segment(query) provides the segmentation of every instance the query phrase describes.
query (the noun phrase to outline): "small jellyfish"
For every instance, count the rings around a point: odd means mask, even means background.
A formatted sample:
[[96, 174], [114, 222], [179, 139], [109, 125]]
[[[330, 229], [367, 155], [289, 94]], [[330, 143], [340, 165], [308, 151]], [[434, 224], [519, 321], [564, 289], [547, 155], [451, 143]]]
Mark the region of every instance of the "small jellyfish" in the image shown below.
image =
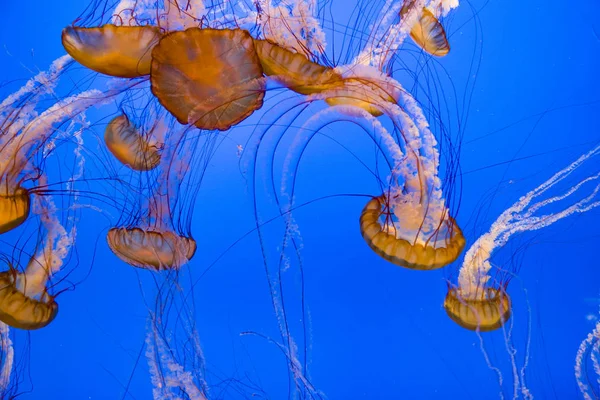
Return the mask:
[[[56, 208], [51, 197], [47, 196], [36, 196], [34, 203], [36, 211], [39, 215], [46, 233], [42, 238], [43, 243], [31, 258], [23, 272], [19, 271], [11, 266], [8, 270], [0, 273], [0, 321], [18, 329], [31, 330], [43, 328], [52, 322], [58, 313], [58, 305], [54, 297], [49, 293], [47, 285], [51, 277], [61, 269], [64, 261], [75, 241], [75, 230], [67, 232], [55, 214]], [[45, 184], [45, 176], [40, 178]]]
[[[449, 53], [450, 48], [444, 28], [432, 12], [427, 8], [423, 8], [420, 15], [410, 31], [410, 35], [414, 42], [426, 52], [432, 55], [442, 57]], [[399, 16], [403, 19], [414, 6], [415, 0], [405, 2]]]
[[[488, 331], [500, 328], [511, 317], [511, 301], [506, 289], [507, 282], [500, 283], [497, 288], [490, 282], [491, 256], [496, 249], [504, 246], [514, 234], [542, 229], [564, 218], [576, 213], [584, 213], [600, 205], [600, 200], [596, 199], [600, 189], [600, 171], [587, 177], [569, 188], [565, 193], [543, 199], [532, 203], [554, 186], [564, 180], [588, 160], [600, 154], [600, 146], [597, 146], [539, 186], [520, 198], [517, 202], [503, 212], [493, 224], [488, 232], [479, 237], [466, 253], [458, 278], [457, 286], [449, 285], [444, 307], [449, 317], [459, 325], [469, 330]], [[574, 194], [578, 193], [589, 185], [593, 186], [591, 191], [579, 200], [556, 211], [540, 215], [540, 210], [550, 205], [559, 205]]]
[[125, 114], [121, 114], [110, 121], [106, 128], [104, 137], [106, 145], [110, 151], [120, 162], [134, 170], [143, 171], [154, 169], [160, 163], [160, 156], [158, 144], [151, 141], [152, 139], [143, 134], [133, 125]]
[[158, 271], [168, 269], [178, 268], [189, 261], [193, 256], [196, 250], [196, 243], [194, 239], [176, 234], [170, 231], [159, 231], [148, 228], [143, 228], [134, 227], [130, 228], [124, 227], [110, 229], [107, 235], [107, 241], [110, 248], [121, 260], [133, 266], [140, 268], [150, 268]]
[[[188, 181], [194, 177], [189, 173], [189, 161], [193, 156], [198, 138], [183, 140], [185, 129], [171, 125], [165, 139], [165, 147], [158, 166], [155, 170], [146, 171], [138, 176], [140, 187], [126, 192], [122, 212], [122, 220], [107, 232], [107, 243], [114, 254], [125, 262], [133, 266], [157, 271], [178, 269], [189, 261], [194, 256], [196, 249], [196, 243], [189, 232], [189, 227], [185, 232], [179, 229], [185, 222], [177, 219], [181, 216], [188, 217], [191, 213], [192, 204], [185, 201], [187, 193], [182, 190], [193, 190], [199, 186]], [[140, 204], [140, 198], [144, 199]]]
[[329, 89], [343, 86], [342, 76], [336, 73], [332, 68], [326, 67], [311, 61], [303, 54], [293, 52], [287, 49], [282, 46], [267, 40], [254, 40], [255, 47], [263, 70], [265, 74], [288, 88], [298, 93], [308, 95], [322, 92]]
[[10, 326], [21, 329], [28, 330], [33, 330], [43, 328], [53, 321], [58, 312], [58, 305], [52, 296], [45, 291], [45, 287], [40, 291], [26, 290], [34, 278], [35, 274], [39, 273], [43, 274], [44, 267], [37, 265], [37, 261], [32, 261], [27, 268], [24, 275], [19, 274], [11, 270], [0, 273], [0, 320]]
[[240, 29], [207, 29], [191, 28], [184, 31], [173, 32], [164, 36], [152, 52], [151, 88], [153, 93], [164, 107], [182, 124], [192, 124], [201, 129], [212, 130], [226, 130], [245, 119], [262, 106], [265, 87], [262, 68], [255, 51], [253, 40], [248, 32]]
[[152, 49], [159, 41], [162, 35], [158, 27], [150, 26], [116, 26], [109, 23], [100, 27], [87, 28], [75, 27], [68, 27], [63, 30], [62, 37], [62, 43], [66, 51], [78, 62], [94, 71], [111, 76], [126, 78], [134, 78], [150, 74]]
[[497, 288], [489, 287], [482, 289], [483, 293], [478, 294], [470, 298], [464, 298], [457, 288], [449, 287], [447, 295], [444, 301], [444, 307], [449, 317], [460, 326], [466, 329], [483, 332], [490, 331], [500, 328], [511, 317], [511, 301], [504, 287]]
[[389, 102], [397, 102], [397, 86], [387, 77], [367, 71], [366, 75], [360, 77], [360, 71], [365, 71], [364, 66], [353, 66], [349, 68], [333, 68], [324, 66], [311, 61], [303, 54], [293, 52], [275, 43], [265, 40], [255, 40], [256, 49], [265, 74], [282, 85], [300, 94], [308, 95], [324, 93], [324, 101], [330, 105], [347, 105], [361, 108], [378, 117], [383, 114], [374, 104], [384, 99]]

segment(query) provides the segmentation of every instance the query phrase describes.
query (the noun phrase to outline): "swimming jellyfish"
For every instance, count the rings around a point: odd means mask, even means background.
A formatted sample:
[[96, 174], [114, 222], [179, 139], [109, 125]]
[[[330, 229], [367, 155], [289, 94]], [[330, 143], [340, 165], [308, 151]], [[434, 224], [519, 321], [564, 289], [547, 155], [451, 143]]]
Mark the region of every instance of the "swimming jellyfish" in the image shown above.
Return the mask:
[[76, 232], [74, 228], [67, 232], [56, 215], [56, 208], [51, 197], [45, 196], [36, 196], [35, 199], [42, 224], [46, 232], [42, 245], [31, 258], [23, 272], [18, 271], [13, 265], [7, 270], [0, 273], [0, 320], [11, 327], [28, 330], [33, 330], [43, 328], [52, 322], [58, 313], [58, 305], [53, 295], [49, 293], [47, 285], [52, 276], [62, 268], [65, 259], [74, 243]]
[[[364, 208], [360, 218], [361, 233], [369, 246], [383, 258], [395, 264], [414, 269], [433, 269], [442, 267], [454, 261], [463, 250], [465, 242], [461, 230], [451, 216], [442, 192], [441, 181], [438, 176], [439, 156], [436, 139], [417, 101], [395, 79], [384, 72], [395, 50], [399, 48], [415, 24], [418, 7], [413, 7], [406, 13], [406, 17], [396, 24], [390, 22], [399, 11], [401, 4], [394, 4], [383, 10], [379, 20], [389, 22], [377, 26], [362, 50], [350, 64], [319, 71], [316, 65], [306, 57], [306, 52], [316, 59], [324, 58], [324, 42], [315, 22], [307, 22], [313, 43], [303, 43], [300, 37], [295, 47], [286, 35], [273, 33], [273, 24], [268, 24], [271, 42], [283, 39], [279, 46], [288, 48], [287, 53], [271, 44], [262, 44], [266, 50], [258, 53], [269, 66], [266, 71], [272, 70], [284, 75], [271, 77], [300, 92], [309, 93], [303, 101], [307, 102], [324, 100], [332, 107], [316, 112], [301, 126], [288, 154], [284, 170], [288, 175], [281, 186], [293, 200], [295, 176], [302, 154], [313, 137], [324, 127], [340, 119], [340, 115], [359, 126], [369, 135], [382, 151], [390, 168], [389, 187], [379, 196], [373, 197]], [[422, 1], [414, 4], [440, 10], [445, 14], [458, 4], [452, 2]], [[392, 133], [375, 117], [383, 115], [391, 120], [394, 129]], [[283, 60], [292, 61], [292, 70], [286, 74]], [[284, 28], [292, 24], [281, 24]], [[302, 22], [308, 19], [303, 15]], [[288, 53], [296, 50], [294, 55]]]
[[104, 138], [107, 147], [110, 151], [120, 162], [134, 170], [139, 171], [145, 171], [153, 169], [160, 163], [160, 144], [150, 136], [152, 133], [152, 127], [146, 135], [133, 125], [126, 114], [121, 114], [110, 121], [106, 128]]
[[[158, 175], [140, 176], [141, 185], [138, 192], [131, 192], [133, 198], [127, 201], [119, 226], [111, 228], [107, 235], [107, 243], [115, 255], [132, 266], [154, 270], [177, 269], [190, 260], [196, 251], [196, 243], [189, 232], [180, 233], [174, 228], [183, 222], [173, 219], [184, 213], [192, 213], [185, 201], [185, 193], [180, 192], [185, 178], [190, 175], [188, 163], [193, 153], [193, 140], [182, 140], [183, 129], [164, 126], [163, 129], [169, 129], [169, 134], [165, 136], [165, 151], [156, 170], [140, 172], [144, 174], [154, 173]], [[143, 199], [142, 205], [137, 198], [141, 195]], [[178, 210], [183, 206], [186, 210]]]
[[[491, 258], [495, 249], [505, 245], [514, 234], [542, 229], [564, 218], [576, 213], [584, 213], [600, 205], [600, 200], [595, 200], [600, 188], [600, 183], [593, 183], [600, 179], [600, 172], [585, 178], [560, 195], [543, 199], [539, 197], [565, 179], [587, 161], [600, 154], [600, 146], [597, 146], [536, 188], [520, 198], [517, 202], [503, 212], [493, 224], [488, 232], [479, 237], [467, 251], [460, 270], [456, 287], [450, 284], [444, 304], [445, 311], [451, 319], [463, 328], [479, 331], [490, 331], [500, 328], [511, 316], [511, 302], [504, 283], [494, 287], [490, 282], [489, 272], [492, 267]], [[540, 211], [547, 206], [564, 201], [584, 187], [590, 183], [593, 188], [590, 193], [573, 204], [563, 207], [560, 211], [539, 215]]]

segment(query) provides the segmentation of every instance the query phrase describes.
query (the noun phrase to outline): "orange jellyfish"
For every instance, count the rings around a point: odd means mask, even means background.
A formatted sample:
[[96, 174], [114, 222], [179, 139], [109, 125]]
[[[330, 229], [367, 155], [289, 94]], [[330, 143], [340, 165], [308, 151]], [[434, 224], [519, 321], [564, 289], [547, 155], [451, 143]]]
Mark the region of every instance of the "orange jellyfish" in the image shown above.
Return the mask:
[[[331, 107], [313, 114], [299, 130], [286, 159], [283, 189], [291, 192], [287, 196], [293, 200], [294, 181], [300, 160], [308, 144], [322, 128], [343, 118], [361, 127], [383, 151], [390, 169], [389, 188], [381, 195], [370, 200], [360, 216], [360, 230], [367, 244], [378, 254], [392, 263], [409, 268], [428, 270], [442, 267], [457, 259], [464, 247], [465, 241], [460, 229], [450, 214], [449, 207], [444, 197], [439, 172], [439, 155], [437, 141], [419, 104], [399, 83], [385, 72], [395, 51], [411, 31], [405, 22], [392, 23], [400, 10], [400, 4], [382, 11], [381, 21], [387, 21], [376, 28], [362, 50], [350, 64], [331, 68], [321, 66], [310, 60], [324, 58], [324, 42], [318, 39], [324, 37], [316, 19], [307, 15], [299, 5], [299, 18], [278, 25], [274, 20], [278, 13], [284, 14], [280, 7], [265, 7], [268, 42], [257, 43], [257, 49], [266, 74], [276, 74], [274, 78], [293, 90], [307, 94], [306, 102], [324, 99]], [[301, 35], [294, 44], [289, 38], [294, 36], [286, 31], [296, 23], [303, 25], [306, 36]], [[376, 117], [386, 116], [392, 123], [392, 133]], [[420, 1], [420, 9], [427, 5], [437, 9], [439, 3], [435, 1]], [[416, 11], [412, 9], [407, 12], [407, 20], [416, 19]], [[447, 13], [452, 6], [446, 4], [440, 12]]]
[[254, 40], [256, 51], [265, 74], [290, 89], [298, 93], [307, 95], [321, 92], [330, 89], [343, 86], [341, 75], [337, 74], [332, 68], [326, 67], [311, 61], [303, 54], [299, 53], [295, 53], [287, 49], [282, 46], [267, 40]]
[[[192, 258], [196, 250], [196, 243], [189, 232], [189, 228], [184, 232], [179, 232], [174, 228], [187, 223], [176, 219], [191, 213], [190, 207], [194, 204], [185, 203], [186, 194], [181, 191], [182, 187], [193, 189], [194, 186], [188, 186], [186, 179], [192, 179], [188, 163], [194, 151], [194, 140], [180, 140], [184, 131], [170, 126], [165, 145], [165, 152], [158, 167], [154, 170], [144, 172], [139, 176], [141, 185], [138, 192], [131, 193], [133, 198], [125, 199], [123, 221], [108, 231], [107, 242], [113, 253], [123, 261], [133, 266], [156, 271], [178, 269]], [[139, 195], [144, 199], [140, 209]]]
[[121, 260], [135, 267], [159, 270], [178, 268], [189, 261], [193, 256], [196, 250], [196, 242], [190, 237], [186, 237], [158, 227], [149, 228], [127, 227], [109, 229], [107, 236], [107, 241], [110, 248]]
[[[414, 42], [426, 52], [432, 55], [442, 57], [449, 53], [450, 48], [444, 28], [429, 8], [422, 8], [420, 14], [410, 30], [410, 35]], [[412, 8], [415, 8], [416, 0], [407, 0], [404, 4], [400, 12], [400, 16], [403, 20]]]
[[[145, 171], [153, 169], [159, 164], [160, 160], [159, 144], [154, 139], [143, 134], [133, 125], [125, 114], [116, 117], [110, 121], [106, 128], [104, 138], [107, 147], [110, 151], [120, 162], [134, 170], [141, 171]], [[153, 132], [151, 128], [150, 134]]]
[[62, 33], [62, 43], [66, 51], [76, 60], [83, 65], [97, 72], [116, 77], [133, 78], [150, 74], [152, 49], [158, 42], [162, 34], [157, 26], [119, 26], [108, 24], [100, 27], [87, 28], [75, 27], [66, 27]]
[[[440, 268], [454, 261], [460, 254], [465, 244], [465, 240], [460, 229], [453, 218], [440, 219], [438, 226], [432, 231], [431, 235], [422, 237], [419, 232], [427, 216], [421, 215], [416, 215], [412, 212], [396, 205], [394, 212], [390, 210], [393, 200], [389, 200], [388, 196], [384, 194], [369, 201], [362, 211], [360, 218], [360, 227], [363, 237], [371, 249], [383, 258], [397, 265], [412, 269], [427, 270]], [[406, 231], [414, 231], [407, 236]]]
[[[24, 271], [20, 271], [10, 265], [8, 270], [0, 273], [0, 321], [15, 328], [30, 330], [40, 329], [51, 323], [55, 318], [58, 312], [58, 305], [53, 295], [50, 294], [47, 286], [52, 276], [62, 269], [63, 263], [75, 241], [75, 230], [67, 232], [55, 214], [56, 208], [50, 196], [35, 196], [35, 212], [39, 214], [44, 228], [46, 232], [41, 246], [36, 251], [29, 261]], [[46, 178], [43, 176], [39, 178], [44, 184]]]
[[[494, 283], [490, 282], [491, 256], [496, 249], [505, 245], [513, 234], [529, 231], [539, 230], [573, 214], [586, 212], [600, 206], [597, 196], [600, 191], [600, 171], [569, 187], [564, 193], [544, 199], [540, 197], [550, 189], [562, 181], [588, 160], [600, 155], [600, 146], [597, 146], [539, 186], [520, 198], [517, 202], [503, 212], [492, 225], [489, 231], [477, 239], [467, 252], [459, 272], [457, 286], [449, 285], [444, 307], [448, 316], [460, 326], [469, 330], [488, 331], [501, 328], [511, 315], [511, 300], [506, 291], [507, 282]], [[549, 205], [566, 201], [569, 197], [587, 187], [592, 184], [590, 192], [581, 199], [556, 211], [540, 215], [540, 210]]]
[[169, 112], [174, 115], [181, 124], [192, 124], [199, 128], [209, 130], [226, 130], [245, 119], [262, 106], [265, 87], [262, 68], [255, 50], [253, 40], [248, 32], [240, 29], [207, 29], [191, 28], [184, 31], [178, 31], [166, 34], [152, 52], [151, 84], [152, 92]]

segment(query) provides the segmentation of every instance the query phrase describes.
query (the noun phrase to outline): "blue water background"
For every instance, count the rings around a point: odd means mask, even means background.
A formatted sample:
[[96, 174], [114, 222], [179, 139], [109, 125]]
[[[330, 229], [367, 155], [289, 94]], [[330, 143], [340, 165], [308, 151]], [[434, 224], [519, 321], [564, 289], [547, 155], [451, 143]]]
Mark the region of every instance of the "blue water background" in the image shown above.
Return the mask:
[[[461, 152], [462, 194], [457, 218], [470, 245], [507, 206], [598, 143], [600, 117], [597, 72], [600, 66], [600, 24], [596, 20], [600, 7], [595, 1], [493, 1], [463, 3], [448, 22], [452, 52], [438, 63], [449, 75], [459, 97], [445, 96], [450, 108], [468, 113]], [[309, 378], [330, 399], [496, 399], [501, 391], [510, 399], [513, 379], [503, 332], [483, 334], [483, 345], [505, 380], [501, 389], [496, 373], [486, 366], [477, 336], [451, 322], [442, 308], [447, 279], [455, 279], [459, 262], [434, 272], [409, 271], [387, 263], [372, 252], [360, 236], [357, 219], [366, 197], [333, 197], [302, 208], [294, 214], [302, 237], [310, 349]], [[130, 398], [151, 399], [151, 387], [144, 353], [135, 367], [145, 337], [147, 312], [140, 288], [152, 283], [147, 274], [121, 263], [110, 251], [102, 238], [110, 224], [104, 217], [86, 209], [78, 228], [78, 268], [92, 273], [73, 290], [59, 296], [60, 314], [49, 327], [29, 334], [16, 333], [17, 350], [30, 343], [29, 357], [18, 362], [29, 364], [31, 382], [21, 386], [32, 389], [23, 399], [119, 399], [129, 385]], [[597, 255], [600, 212], [596, 210], [555, 224], [543, 231], [516, 236], [493, 260], [499, 267], [519, 271], [509, 286], [514, 308], [512, 343], [521, 369], [528, 339], [531, 345], [526, 374], [528, 387], [537, 399], [579, 399], [573, 368], [577, 348], [596, 323], [586, 317], [598, 315], [600, 288]], [[239, 336], [242, 331], [258, 332], [278, 340], [276, 321], [272, 310], [257, 235], [250, 235], [220, 259], [194, 288], [197, 324], [207, 363], [208, 381], [215, 398], [248, 398], [255, 389], [231, 390], [227, 379], [250, 380], [274, 399], [287, 398], [287, 366], [279, 349], [258, 336]], [[188, 267], [193, 281], [232, 243], [255, 226], [247, 185], [239, 171], [236, 149], [249, 132], [240, 128], [219, 148], [198, 195], [192, 228], [199, 249]], [[71, 23], [87, 5], [85, 1], [32, 1], [4, 3], [4, 22], [0, 27], [0, 81], [28, 78], [30, 70], [44, 69], [64, 51], [60, 43], [60, 30]], [[327, 131], [352, 152], [323, 137], [312, 143], [298, 173], [297, 191], [300, 202], [341, 192], [379, 195], [377, 182], [355, 155], [372, 167], [374, 150], [368, 138], [358, 130], [333, 127]], [[267, 228], [265, 242], [271, 258], [277, 251], [281, 237]], [[297, 262], [285, 273], [293, 291], [298, 287]], [[583, 177], [598, 171], [598, 159], [580, 171]], [[298, 334], [300, 314], [290, 308], [291, 323]], [[333, 14], [347, 15], [342, 1], [334, 1]], [[471, 101], [463, 107], [462, 96], [474, 82]], [[90, 121], [102, 115], [101, 110], [91, 112]], [[102, 173], [93, 163], [88, 174]], [[447, 124], [457, 134], [455, 118]], [[92, 154], [98, 146], [91, 140], [89, 145]], [[468, 72], [474, 57], [477, 68]]]

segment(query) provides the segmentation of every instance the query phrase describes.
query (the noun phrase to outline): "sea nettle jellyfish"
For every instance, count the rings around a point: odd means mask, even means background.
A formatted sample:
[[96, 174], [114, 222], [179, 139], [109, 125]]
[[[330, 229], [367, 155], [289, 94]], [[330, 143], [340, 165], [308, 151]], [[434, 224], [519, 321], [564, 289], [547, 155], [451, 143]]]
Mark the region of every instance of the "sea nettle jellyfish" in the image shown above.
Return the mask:
[[145, 132], [132, 124], [126, 114], [120, 114], [112, 119], [106, 127], [104, 138], [107, 147], [114, 156], [123, 164], [136, 171], [145, 171], [154, 169], [160, 163], [160, 149], [162, 145], [152, 134], [160, 122], [156, 120], [155, 125]]
[[[469, 330], [488, 331], [500, 328], [511, 316], [511, 302], [504, 283], [490, 282], [491, 258], [495, 250], [504, 246], [514, 234], [542, 229], [560, 220], [573, 214], [586, 212], [600, 205], [597, 195], [600, 190], [600, 172], [583, 179], [561, 194], [551, 197], [542, 197], [553, 187], [567, 178], [583, 164], [600, 154], [600, 145], [585, 154], [542, 184], [522, 197], [514, 204], [502, 213], [492, 225], [489, 231], [477, 239], [467, 251], [459, 273], [457, 285], [449, 285], [444, 307], [449, 317], [460, 326]], [[580, 193], [591, 188], [580, 200], [570, 204], [563, 204], [572, 196]], [[547, 206], [559, 207], [558, 211], [542, 213]]]
[[225, 130], [245, 119], [261, 106], [264, 95], [264, 82], [262, 69], [257, 57], [252, 38], [248, 32], [239, 28], [227, 29], [221, 24], [217, 30], [206, 26], [199, 27], [200, 19], [215, 10], [206, 10], [199, 0], [195, 6], [179, 8], [177, 2], [163, 1], [151, 6], [142, 2], [138, 5], [121, 2], [116, 10], [111, 23], [96, 27], [69, 27], [64, 29], [62, 39], [65, 50], [83, 65], [95, 71], [108, 75], [126, 78], [136, 78], [150, 75], [152, 91], [164, 107], [183, 124], [192, 124], [201, 129], [212, 130]]
[[182, 139], [183, 129], [172, 124], [165, 123], [157, 128], [170, 131], [157, 134], [166, 139], [164, 152], [161, 157], [159, 166], [155, 170], [139, 172], [137, 189], [132, 185], [118, 190], [123, 194], [124, 210], [117, 226], [109, 230], [107, 236], [108, 245], [115, 255], [125, 262], [136, 267], [158, 271], [163, 270], [177, 269], [190, 260], [196, 251], [196, 241], [191, 237], [190, 228], [193, 201], [197, 188], [186, 186], [191, 178], [189, 161], [193, 159], [194, 150], [197, 138]]
[[33, 330], [43, 328], [52, 322], [58, 313], [58, 305], [54, 297], [49, 291], [49, 281], [63, 267], [63, 263], [75, 241], [76, 231], [73, 227], [68, 233], [56, 215], [56, 208], [51, 198], [46, 196], [35, 196], [36, 206], [34, 210], [40, 217], [45, 233], [42, 237], [41, 244], [29, 261], [23, 272], [10, 264], [8, 270], [0, 273], [0, 320], [11, 327], [28, 330]]
[[[430, 1], [416, 1], [403, 11], [403, 18], [397, 23], [392, 22], [400, 11], [401, 4], [391, 5], [384, 9], [365, 46], [350, 64], [333, 68], [315, 62], [325, 59], [325, 36], [307, 4], [300, 2], [276, 6], [263, 1], [261, 22], [265, 39], [254, 41], [265, 72], [269, 77], [295, 92], [307, 95], [303, 100], [307, 103], [322, 100], [333, 107], [317, 112], [302, 125], [288, 154], [284, 169], [287, 175], [282, 188], [293, 199], [294, 182], [300, 160], [308, 144], [321, 129], [339, 120], [350, 120], [364, 129], [381, 148], [391, 169], [389, 187], [368, 202], [360, 217], [361, 232], [368, 245], [383, 258], [395, 264], [413, 269], [435, 269], [449, 264], [459, 256], [465, 243], [461, 230], [450, 215], [442, 191], [442, 185], [438, 176], [439, 158], [436, 139], [417, 101], [394, 79], [385, 72], [394, 53], [414, 27], [426, 7], [445, 14], [458, 4], [454, 2]], [[384, 114], [392, 123], [392, 133], [376, 117]], [[306, 35], [297, 37], [292, 34], [295, 25], [301, 24]], [[264, 132], [257, 141], [263, 147]], [[267, 125], [277, 125], [277, 120]]]

